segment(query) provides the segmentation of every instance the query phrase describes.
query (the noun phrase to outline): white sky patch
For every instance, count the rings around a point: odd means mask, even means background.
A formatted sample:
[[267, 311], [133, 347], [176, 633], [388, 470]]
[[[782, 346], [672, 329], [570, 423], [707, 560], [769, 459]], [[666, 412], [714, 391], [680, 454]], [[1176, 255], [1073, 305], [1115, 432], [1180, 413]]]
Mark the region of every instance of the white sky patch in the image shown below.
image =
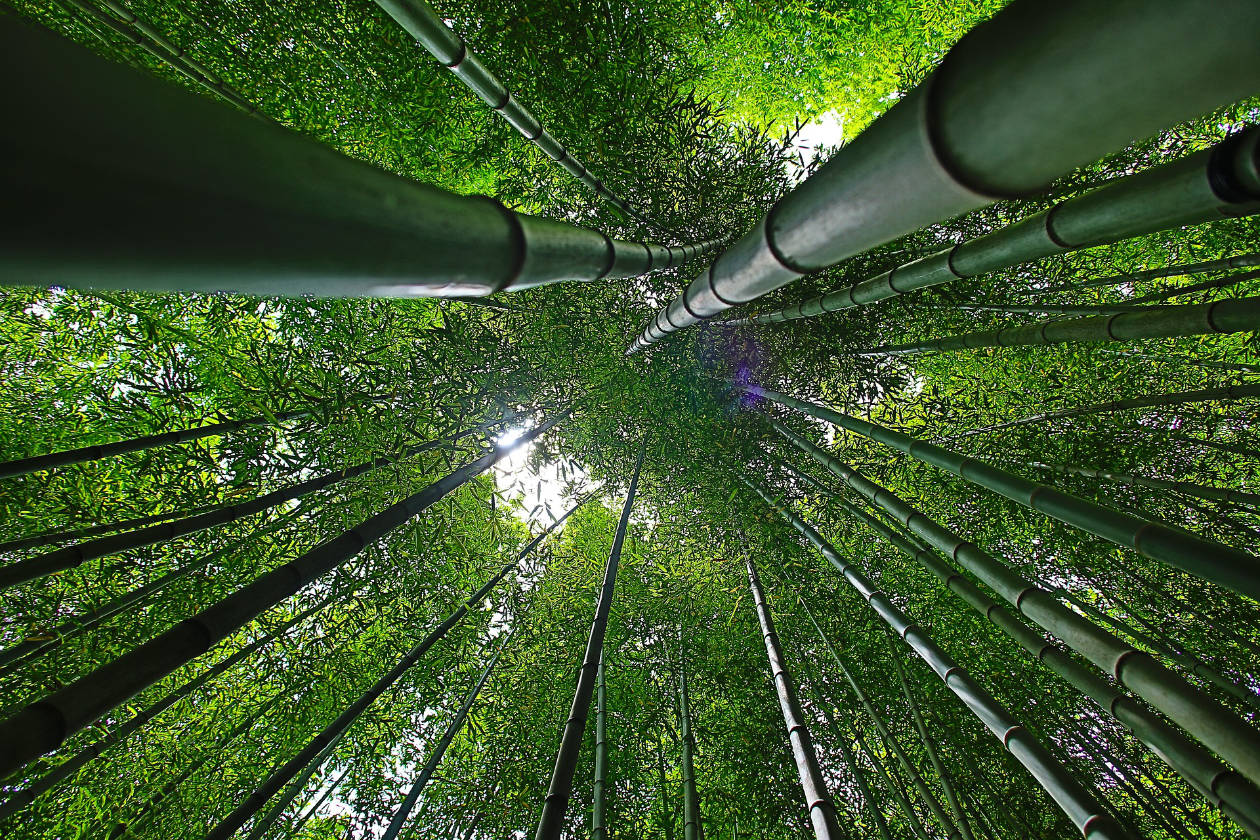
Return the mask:
[[833, 109], [815, 120], [803, 126], [797, 137], [795, 147], [800, 156], [787, 161], [787, 172], [794, 181], [803, 178], [804, 170], [800, 163], [802, 157], [807, 164], [819, 149], [840, 146], [844, 140], [843, 116]]
[[[571, 481], [575, 484], [576, 493], [581, 494], [591, 487], [589, 476], [573, 460], [566, 458], [542, 466], [535, 472], [529, 464], [533, 443], [515, 449], [494, 467], [497, 485], [501, 493], [509, 499], [520, 498], [523, 509], [520, 516], [536, 530], [547, 527], [567, 510], [575, 496], [565, 492]], [[495, 440], [499, 446], [509, 445], [519, 439], [525, 432], [524, 428], [515, 427], [508, 429]]]

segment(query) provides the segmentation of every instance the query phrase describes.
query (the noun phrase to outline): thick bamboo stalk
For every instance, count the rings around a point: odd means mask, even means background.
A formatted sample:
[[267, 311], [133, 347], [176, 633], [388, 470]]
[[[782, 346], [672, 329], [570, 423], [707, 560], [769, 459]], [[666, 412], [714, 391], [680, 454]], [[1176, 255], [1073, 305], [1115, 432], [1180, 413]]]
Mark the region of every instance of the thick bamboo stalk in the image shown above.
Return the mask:
[[1174, 265], [1156, 269], [1148, 269], [1125, 274], [1119, 274], [1093, 280], [1042, 287], [1026, 290], [1031, 294], [1049, 293], [1089, 288], [1112, 286], [1143, 282], [1148, 280], [1174, 276], [1186, 276], [1217, 271], [1225, 271], [1230, 269], [1260, 266], [1260, 253], [1251, 253], [1231, 257], [1193, 263]]
[[[1231, 712], [1152, 658], [1061, 605], [1049, 592], [1026, 579], [987, 552], [936, 523], [886, 489], [861, 476], [803, 439], [796, 445], [839, 476], [857, 492], [996, 591], [1023, 616], [1060, 639], [1108, 675], [1170, 717], [1242, 770], [1255, 773], [1257, 734]], [[912, 540], [906, 539], [873, 517], [836, 496], [843, 507], [940, 580], [954, 594], [1013, 639], [1029, 653], [1128, 728], [1201, 793], [1255, 835], [1260, 832], [1260, 791], [1139, 703], [1115, 691], [1102, 677], [1088, 670], [996, 605], [969, 581]]]
[[17, 663], [42, 654], [91, 629], [107, 619], [226, 555], [230, 554], [249, 542], [260, 539], [294, 523], [306, 510], [302, 509], [294, 512], [252, 531], [247, 535], [228, 544], [151, 582], [123, 594], [85, 614], [71, 618], [47, 633], [24, 641], [0, 652], [0, 676], [9, 673]]
[[254, 515], [286, 502], [303, 497], [376, 469], [453, 442], [471, 434], [484, 431], [488, 424], [482, 424], [456, 433], [450, 436], [407, 447], [397, 452], [327, 473], [277, 489], [248, 501], [218, 505], [208, 511], [161, 524], [99, 538], [86, 542], [57, 549], [0, 567], [0, 589], [73, 568], [87, 561], [184, 536]]
[[505, 565], [440, 624], [401, 657], [397, 664], [354, 701], [292, 758], [270, 774], [244, 801], [205, 835], [205, 840], [227, 840], [276, 794], [282, 787], [316, 759], [323, 750], [340, 738], [377, 699], [413, 667], [435, 643], [441, 640], [477, 606], [557, 527], [583, 504], [583, 499], [526, 545], [510, 562]]
[[796, 765], [814, 834], [817, 840], [841, 840], [835, 808], [819, 765], [812, 739], [804, 720], [804, 715], [781, 648], [767, 601], [751, 557], [746, 559], [747, 573], [754, 606], [761, 628], [775, 690], [783, 716], [794, 761]]
[[1076, 475], [1100, 479], [1119, 484], [1165, 490], [1170, 490], [1207, 500], [1228, 502], [1241, 505], [1254, 506], [1260, 505], [1260, 494], [1187, 482], [1156, 479], [1125, 473], [1101, 470], [1068, 464], [1051, 464], [1033, 461], [1032, 466], [1062, 475]]
[[592, 796], [593, 804], [590, 836], [592, 840], [607, 840], [608, 835], [607, 822], [607, 788], [608, 754], [606, 722], [607, 703], [605, 657], [601, 649], [596, 679], [595, 763]]
[[299, 410], [253, 416], [233, 421], [218, 422], [181, 430], [142, 436], [126, 440], [94, 445], [7, 461], [0, 464], [0, 477], [8, 477], [80, 463], [98, 460], [122, 454], [188, 442], [212, 436], [223, 436], [246, 427], [274, 423], [281, 423], [311, 415], [317, 408], [308, 408]]
[[695, 743], [691, 723], [691, 716], [687, 680], [687, 661], [685, 645], [685, 639], [680, 639], [680, 659], [678, 677], [679, 723], [681, 746], [681, 765], [683, 792], [684, 840], [703, 840], [703, 828], [701, 822], [700, 802], [696, 785], [694, 761]]
[[433, 7], [425, 0], [376, 0], [378, 5], [387, 13], [443, 66], [449, 70], [466, 86], [528, 141], [533, 144], [549, 158], [619, 210], [647, 224], [651, 223], [610, 190], [549, 133], [544, 129], [536, 116], [516, 100], [503, 83], [488, 70], [476, 55], [470, 51], [466, 42], [446, 24]]
[[[361, 551], [500, 461], [511, 449], [496, 447], [437, 481], [282, 566], [264, 574], [251, 583], [121, 657], [29, 706], [0, 724], [0, 777], [57, 746], [102, 714], [203, 653], [256, 616], [358, 555]], [[566, 412], [545, 421], [521, 437], [517, 444], [528, 443], [568, 416]]]
[[1141, 555], [1187, 572], [1253, 598], [1260, 598], [1260, 561], [1248, 553], [1188, 534], [1155, 521], [1076, 497], [1049, 486], [1025, 479], [981, 461], [914, 438], [868, 421], [846, 415], [828, 408], [755, 386], [735, 386], [891, 447], [1027, 507], [1124, 547], [1132, 549]]
[[[1242, 384], [1159, 394], [1083, 405], [1055, 411], [1045, 412], [970, 430], [941, 439], [950, 441], [994, 431], [1048, 421], [1099, 413], [1108, 413], [1143, 408], [1167, 407], [1202, 402], [1246, 399], [1260, 397], [1260, 384]], [[1209, 446], [1208, 441], [1198, 441]]]
[[1220, 300], [1209, 304], [1150, 306], [1107, 316], [1047, 320], [1033, 324], [1012, 326], [917, 342], [882, 346], [854, 352], [858, 356], [899, 356], [994, 347], [1039, 346], [1073, 342], [1128, 342], [1159, 338], [1250, 332], [1260, 328], [1260, 297]]
[[[1243, 33], [1260, 28], [1260, 9], [1247, 0], [1159, 0], [1155, 3], [1127, 0], [1105, 4], [1076, 0], [1051, 4], [1018, 0], [958, 41], [935, 72], [809, 178], [781, 199], [750, 232], [723, 253], [680, 297], [661, 310], [633, 344], [630, 353], [660, 340], [670, 333], [757, 298], [802, 276], [918, 229], [1003, 198], [1042, 192], [1054, 178], [1164, 127], [1253, 93], [1260, 62]], [[1147, 60], [1154, 52], [1171, 58], [1167, 63]], [[1245, 68], [1236, 56], [1246, 54]]]
[[461, 729], [482, 689], [488, 680], [504, 648], [510, 639], [510, 634], [499, 645], [459, 709], [449, 723], [427, 761], [411, 787], [407, 795], [394, 813], [390, 823], [381, 840], [396, 840], [405, 822], [417, 803], [422, 792], [436, 771], [455, 736]]
[[[0, 229], [0, 275], [33, 285], [337, 297], [392, 297], [486, 295], [567, 280], [593, 281], [641, 275], [716, 247], [713, 241], [666, 247], [611, 239], [602, 233], [566, 223], [517, 214], [484, 197], [460, 196], [413, 182], [344, 156], [313, 140], [251, 118], [130, 68], [117, 66], [51, 34], [6, 17], [0, 24], [0, 75], [32, 81], [0, 90], [0, 106], [10, 120], [29, 129], [6, 137], [2, 152], [24, 166], [6, 170], [0, 184], [22, 215]], [[68, 244], [65, 230], [77, 231]]]
[[885, 635], [893, 665], [904, 697], [911, 711], [914, 724], [925, 752], [941, 785], [960, 835], [967, 840], [975, 840], [970, 825], [963, 812], [949, 775], [928, 732], [916, 698], [907, 680], [898, 652], [889, 637]]
[[1086, 789], [994, 698], [970, 677], [922, 628], [915, 624], [853, 564], [846, 560], [805, 521], [782, 505], [764, 489], [740, 475], [740, 480], [799, 532], [835, 567], [862, 598], [933, 670], [1028, 771], [1059, 806], [1072, 824], [1088, 840], [1129, 837]]
[[618, 567], [645, 453], [645, 446], [641, 446], [610, 552], [582, 664], [579, 670], [573, 703], [564, 727], [549, 785], [534, 840], [559, 840], [563, 829], [592, 696], [594, 692], [597, 666], [603, 655], [603, 644], [615, 586]]
[[894, 734], [888, 729], [887, 725], [828, 637], [824, 633], [806, 602], [798, 594], [798, 598], [824, 646], [831, 655], [882, 739], [890, 748], [944, 835], [950, 838], [961, 837], [960, 829], [946, 814], [915, 765], [914, 761]]
[[76, 773], [84, 766], [110, 748], [123, 742], [143, 726], [160, 714], [286, 633], [290, 629], [326, 607], [335, 600], [356, 591], [366, 584], [357, 584], [354, 589], [340, 589], [256, 639], [138, 713], [95, 742], [80, 750], [28, 787], [13, 793], [0, 807], [0, 821], [9, 818]]
[[1232, 173], [1251, 169], [1260, 130], [1254, 129], [1226, 140], [1213, 149], [1105, 184], [1092, 192], [1059, 203], [1020, 222], [903, 265], [856, 284], [793, 305], [727, 322], [732, 325], [767, 324], [807, 318], [871, 303], [948, 282], [980, 275], [1048, 256], [1122, 240], [1150, 232], [1260, 211], [1260, 178], [1248, 177], [1241, 182]]

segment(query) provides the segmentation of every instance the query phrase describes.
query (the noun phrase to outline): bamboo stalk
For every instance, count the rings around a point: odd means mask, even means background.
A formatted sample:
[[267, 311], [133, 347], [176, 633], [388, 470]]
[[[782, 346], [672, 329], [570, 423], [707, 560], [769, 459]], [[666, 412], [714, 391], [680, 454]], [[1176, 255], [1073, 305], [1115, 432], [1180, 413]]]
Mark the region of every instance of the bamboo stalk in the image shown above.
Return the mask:
[[695, 744], [691, 724], [691, 716], [687, 680], [687, 662], [684, 639], [680, 638], [680, 658], [678, 678], [679, 721], [681, 745], [681, 764], [683, 792], [684, 840], [703, 840], [703, 828], [701, 820], [700, 802], [696, 785], [694, 762]]
[[245, 840], [261, 840], [276, 821], [280, 818], [291, 803], [302, 791], [316, 773], [333, 753], [344, 737], [344, 730], [323, 748], [317, 756], [308, 763], [299, 776], [290, 783], [274, 806], [264, 815], [255, 822]]
[[[1124, 547], [1132, 549], [1142, 556], [1182, 570], [1252, 598], [1260, 598], [1260, 561], [1248, 553], [1182, 532], [1152, 520], [1110, 508], [1017, 476], [984, 462], [917, 439], [876, 424], [760, 387], [736, 385], [740, 389], [797, 410], [893, 448], [1027, 507]], [[1260, 764], [1258, 760], [1255, 778], [1260, 778]]]
[[1138, 486], [1179, 492], [1202, 499], [1252, 506], [1260, 505], [1260, 494], [1215, 487], [1188, 482], [1157, 479], [1131, 474], [1096, 469], [1067, 464], [1051, 464], [1032, 461], [1031, 466], [1062, 475], [1076, 475], [1100, 479], [1123, 485]]
[[421, 793], [436, 771], [455, 736], [462, 727], [479, 695], [489, 678], [503, 651], [511, 637], [511, 633], [500, 644], [482, 672], [478, 680], [469, 692], [462, 705], [448, 725], [421, 772], [413, 783], [406, 797], [394, 813], [390, 823], [381, 840], [395, 840], [403, 825], [418, 801]]
[[[513, 213], [492, 199], [457, 195], [407, 180], [342, 155], [313, 140], [234, 112], [202, 97], [95, 56], [86, 49], [7, 17], [0, 25], [0, 74], [34, 82], [4, 87], [0, 105], [10, 120], [30, 128], [7, 139], [6, 152], [24, 166], [6, 171], [0, 184], [24, 213], [21, 224], [0, 227], [0, 274], [30, 285], [332, 297], [480, 296], [567, 280], [592, 281], [639, 276], [717, 247], [716, 240], [667, 247], [614, 239], [576, 225]], [[177, 207], [197, 207], [197, 213], [171, 212]], [[64, 231], [77, 231], [68, 246]]]
[[484, 431], [492, 424], [481, 424], [440, 439], [425, 442], [351, 466], [336, 470], [278, 489], [244, 502], [218, 505], [206, 512], [53, 550], [0, 567], [0, 590], [75, 567], [87, 561], [180, 537], [252, 516], [289, 501], [298, 499], [379, 468], [456, 441], [471, 434]]
[[1088, 840], [1108, 838], [1129, 838], [1127, 834], [1084, 787], [994, 698], [971, 678], [922, 628], [915, 624], [855, 566], [846, 560], [805, 521], [782, 505], [764, 489], [740, 475], [739, 479], [817, 548], [864, 600], [938, 675], [1029, 772], [1059, 806], [1072, 824]]
[[[1243, 33], [1260, 29], [1260, 10], [1246, 0], [1094, 3], [1078, 0], [1049, 4], [1017, 0], [961, 39], [946, 55], [936, 71], [810, 177], [777, 202], [770, 212], [652, 320], [627, 352], [635, 352], [676, 331], [782, 287], [802, 276], [928, 225], [1004, 198], [1043, 192], [1054, 178], [1160, 129], [1253, 93], [1260, 62]], [[1260, 196], [1260, 187], [1227, 170], [1222, 193]], [[1095, 227], [1093, 214], [1082, 212], [1082, 220]], [[1247, 69], [1240, 67], [1236, 56], [1246, 54]], [[1169, 61], [1148, 61], [1154, 51]], [[1048, 37], [1057, 48], [1045, 50]]]
[[835, 809], [820, 768], [817, 757], [791, 677], [787, 669], [768, 604], [751, 557], [746, 557], [746, 566], [753, 603], [761, 627], [774, 687], [784, 719], [794, 761], [796, 765], [814, 834], [817, 840], [839, 840], [839, 829]]
[[[1067, 409], [1041, 413], [1018, 419], [969, 430], [943, 439], [949, 441], [989, 432], [1047, 421], [1098, 413], [1108, 413], [1142, 408], [1165, 407], [1210, 401], [1246, 399], [1260, 397], [1260, 384], [1242, 384], [1175, 392], [1083, 405]], [[1198, 441], [1206, 445], [1212, 445], [1206, 441]], [[1246, 454], [1245, 450], [1237, 454]]]
[[1174, 265], [1156, 269], [1150, 269], [1110, 276], [1093, 280], [1032, 289], [1026, 291], [1031, 294], [1036, 294], [1120, 285], [1173, 276], [1189, 276], [1197, 274], [1241, 268], [1260, 266], [1260, 253], [1251, 253], [1232, 257], [1194, 263]]
[[867, 809], [871, 814], [881, 840], [892, 840], [886, 820], [881, 810], [864, 768], [860, 766], [850, 746], [846, 741], [845, 733], [838, 725], [828, 704], [820, 703], [820, 708], [829, 727], [837, 733], [835, 744], [846, 764], [853, 774]]
[[79, 540], [123, 530], [130, 530], [184, 516], [193, 515], [207, 511], [216, 505], [208, 504], [187, 510], [174, 510], [158, 514], [154, 514], [83, 528], [47, 532], [14, 539], [0, 544], [0, 554], [72, 540]]
[[608, 757], [606, 723], [607, 702], [606, 691], [606, 662], [604, 653], [601, 649], [596, 676], [595, 764], [592, 796], [593, 802], [591, 828], [591, 840], [607, 840], [607, 807], [606, 796]]
[[769, 324], [817, 316], [875, 302], [933, 286], [980, 275], [1049, 256], [1127, 239], [1147, 233], [1260, 211], [1260, 181], [1236, 188], [1231, 173], [1236, 167], [1246, 168], [1260, 138], [1260, 130], [1252, 129], [1228, 139], [1211, 149], [1108, 183], [1088, 193], [1064, 201], [1019, 222], [895, 268], [850, 286], [783, 308], [726, 322], [730, 325]]
[[1075, 342], [1137, 341], [1158, 338], [1250, 332], [1260, 328], [1260, 297], [1227, 299], [1205, 304], [1153, 306], [1119, 312], [1114, 315], [1043, 321], [1034, 324], [1012, 326], [917, 342], [882, 346], [853, 352], [858, 356], [899, 356], [997, 347], [1038, 346]]
[[608, 560], [582, 664], [579, 670], [573, 703], [564, 727], [552, 774], [535, 836], [536, 840], [559, 840], [563, 827], [592, 696], [598, 663], [602, 659], [603, 644], [614, 591], [621, 553], [646, 449], [644, 444], [640, 449]]
[[996, 605], [975, 586], [913, 540], [904, 537], [841, 498], [835, 500], [894, 546], [938, 578], [949, 590], [1018, 643], [1026, 651], [1124, 725], [1210, 801], [1217, 805], [1254, 836], [1260, 836], [1260, 792], [1243, 778], [1248, 764], [1254, 773], [1256, 734], [1231, 712], [1143, 652], [1137, 650], [1063, 606], [1050, 594], [980, 548], [936, 523], [886, 489], [869, 481], [803, 439], [799, 446], [872, 503], [885, 509], [891, 517], [973, 574], [1015, 607], [1018, 613], [1055, 636], [1129, 690], [1146, 700], [1231, 762], [1243, 764], [1243, 775], [1232, 771], [1141, 704], [1113, 690], [1103, 678], [1085, 668]]
[[[256, 580], [121, 657], [23, 709], [0, 724], [0, 777], [60, 745], [66, 738], [129, 697], [197, 657], [249, 621], [323, 575], [343, 565], [373, 543], [500, 461], [511, 449], [496, 447], [451, 473], [330, 540], [306, 552], [292, 562], [259, 576]], [[569, 416], [567, 412], [546, 420], [518, 439], [518, 444], [528, 443]]]
[[[126, 440], [94, 445], [7, 461], [0, 464], [0, 477], [9, 477], [107, 458], [122, 454], [189, 442], [212, 436], [223, 436], [242, 428], [270, 423], [281, 423], [311, 415], [318, 407], [258, 415], [237, 420], [214, 423], [186, 429], [142, 436]], [[10, 546], [5, 543], [4, 551]]]
[[652, 224], [597, 179], [561, 144], [543, 128], [537, 117], [518, 101], [469, 49], [467, 43], [447, 25], [433, 7], [425, 0], [376, 0], [377, 4], [439, 62], [529, 142], [533, 144], [549, 158], [619, 210], [647, 224]]

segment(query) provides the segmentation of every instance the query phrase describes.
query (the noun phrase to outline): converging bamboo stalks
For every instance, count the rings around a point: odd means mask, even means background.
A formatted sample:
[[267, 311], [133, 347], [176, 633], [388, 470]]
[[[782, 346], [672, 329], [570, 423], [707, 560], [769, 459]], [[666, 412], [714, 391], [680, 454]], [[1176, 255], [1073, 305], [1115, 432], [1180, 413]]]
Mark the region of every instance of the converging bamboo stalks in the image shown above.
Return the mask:
[[903, 265], [854, 285], [794, 305], [725, 322], [729, 325], [766, 324], [807, 318], [875, 302], [955, 280], [973, 277], [1052, 255], [1124, 240], [1146, 233], [1260, 211], [1260, 179], [1247, 175], [1259, 153], [1260, 128], [1252, 128], [1223, 142], [1215, 148], [1110, 183], [1084, 195], [1067, 200], [1015, 224]]
[[1026, 293], [1037, 294], [1120, 285], [1135, 284], [1153, 279], [1178, 276], [1190, 276], [1203, 273], [1260, 266], [1260, 253], [1251, 253], [1195, 263], [1181, 264], [1114, 275], [1096, 279], [1028, 289]]
[[[58, 745], [105, 712], [210, 649], [216, 642], [316, 579], [349, 561], [370, 545], [501, 460], [510, 450], [496, 446], [480, 457], [292, 561], [264, 575], [215, 604], [92, 673], [38, 701], [0, 723], [0, 775], [7, 774]], [[544, 421], [518, 439], [518, 446], [536, 438], [569, 416], [565, 412]]]
[[740, 480], [812, 544], [893, 631], [922, 658], [1040, 784], [1087, 840], [1103, 840], [1107, 838], [1133, 839], [1079, 782], [1021, 725], [919, 626], [915, 624], [853, 564], [846, 560], [807, 523], [762, 488], [740, 474]]
[[[1052, 6], [1017, 1], [965, 36], [945, 57], [935, 73], [776, 205], [755, 228], [728, 249], [674, 301], [660, 311], [627, 352], [651, 345], [673, 332], [757, 298], [812, 272], [922, 227], [1006, 197], [1028, 195], [1044, 189], [1051, 180], [1136, 138], [1252, 93], [1260, 62], [1237, 29], [1260, 27], [1260, 10], [1248, 2], [1179, 2], [1098, 4], [1076, 0]], [[1217, 176], [1229, 187], [1214, 191], [1202, 172], [1195, 173], [1193, 197], [1206, 192], [1209, 205], [1260, 200], [1260, 185], [1248, 181], [1250, 148], [1260, 136], [1253, 131], [1228, 147], [1244, 156], [1237, 165], [1231, 154]], [[1148, 61], [1150, 45], [1173, 40], [1179, 45], [1153, 64]], [[1104, 204], [1081, 214], [1085, 232], [1096, 227], [1094, 215], [1110, 212]], [[1059, 45], [1052, 53], [1039, 47], [1049, 36]], [[1169, 186], [1179, 201], [1187, 197], [1183, 186]], [[1245, 70], [1236, 59], [1244, 52], [1250, 52]], [[1082, 232], [1084, 241], [1093, 241], [1098, 234]], [[1201, 171], [1207, 160], [1192, 158]]]
[[[39, 80], [41, 85], [4, 87], [4, 111], [31, 129], [9, 139], [25, 166], [5, 172], [3, 183], [12, 200], [27, 208], [22, 223], [0, 233], [0, 274], [31, 285], [333, 297], [396, 297], [486, 295], [568, 280], [593, 281], [636, 276], [674, 265], [718, 247], [716, 240], [672, 246], [615, 240], [595, 230], [512, 212], [493, 199], [460, 196], [413, 182], [343, 156], [314, 141], [236, 113], [7, 18], [0, 22], [0, 73]], [[183, 206], [198, 207], [196, 215], [169, 212]], [[63, 234], [68, 228], [80, 233], [68, 244]], [[95, 138], [91, 145], [76, 142], [85, 133]], [[142, 236], [146, 247], [137, 251], [135, 237]]]

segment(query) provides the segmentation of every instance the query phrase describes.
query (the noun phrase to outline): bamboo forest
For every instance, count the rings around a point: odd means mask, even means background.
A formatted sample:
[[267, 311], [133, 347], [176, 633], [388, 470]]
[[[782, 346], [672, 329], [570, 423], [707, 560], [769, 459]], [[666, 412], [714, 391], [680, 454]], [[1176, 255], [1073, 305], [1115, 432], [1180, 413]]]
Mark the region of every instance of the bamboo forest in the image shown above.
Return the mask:
[[561, 840], [1260, 840], [1260, 2], [1224, 0], [0, 0], [0, 205], [0, 835], [9, 840]]

